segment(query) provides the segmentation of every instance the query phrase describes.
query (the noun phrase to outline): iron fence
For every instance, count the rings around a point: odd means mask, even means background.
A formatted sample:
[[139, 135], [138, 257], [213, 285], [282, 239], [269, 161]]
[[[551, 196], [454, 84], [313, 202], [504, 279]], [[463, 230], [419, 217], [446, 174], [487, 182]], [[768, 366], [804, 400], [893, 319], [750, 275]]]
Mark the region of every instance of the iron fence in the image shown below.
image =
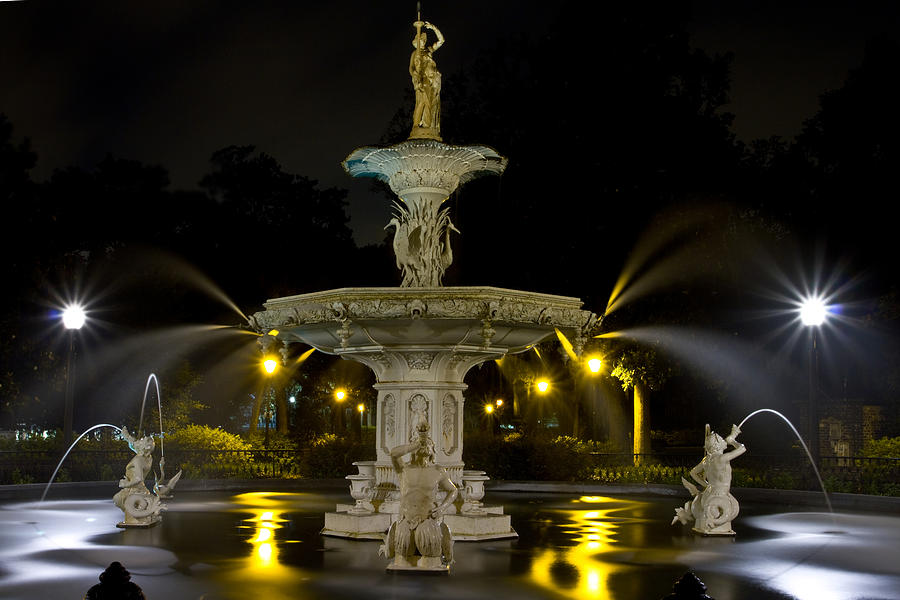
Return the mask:
[[[299, 455], [291, 450], [168, 450], [165, 457], [165, 479], [171, 477], [181, 468], [184, 472], [184, 477], [194, 479], [243, 478], [287, 478], [300, 476]], [[130, 450], [75, 450], [68, 455], [59, 467], [55, 481], [92, 481], [117, 480], [123, 477], [125, 467], [134, 455]], [[62, 458], [59, 452], [39, 450], [18, 450], [14, 451], [0, 451], [0, 484], [39, 483], [48, 481]], [[154, 458], [154, 468], [159, 475], [158, 454]]]
[[[593, 465], [592, 479], [610, 483], [660, 483], [679, 484], [682, 477], [690, 480], [690, 470], [702, 459], [702, 452], [693, 455], [664, 453], [644, 454], [614, 454], [592, 453]], [[819, 461], [818, 469], [823, 483], [828, 491], [882, 495], [900, 495], [900, 458], [891, 458], [822, 456]], [[822, 487], [807, 456], [752, 454], [748, 452], [733, 463], [733, 487], [759, 487], [779, 489], [818, 490]]]
[[[165, 478], [171, 477], [181, 468], [189, 479], [254, 478], [289, 478], [302, 477], [303, 451], [278, 449], [240, 450], [171, 449], [166, 453]], [[587, 478], [602, 483], [663, 483], [679, 485], [682, 477], [690, 479], [689, 471], [702, 457], [702, 451], [695, 453], [613, 454], [591, 453]], [[829, 491], [900, 496], [900, 458], [884, 458], [823, 456], [820, 460], [819, 470], [823, 481]], [[782, 489], [819, 490], [820, 486], [808, 458], [796, 455], [766, 455], [748, 453], [733, 463], [733, 486], [738, 487], [760, 487]], [[128, 450], [76, 450], [71, 452], [59, 469], [56, 481], [116, 481], [123, 476], [125, 466], [134, 455]], [[39, 450], [0, 451], [0, 484], [39, 483], [49, 480], [61, 457], [58, 452]], [[554, 479], [551, 465], [546, 477]], [[153, 463], [158, 472], [158, 454]]]

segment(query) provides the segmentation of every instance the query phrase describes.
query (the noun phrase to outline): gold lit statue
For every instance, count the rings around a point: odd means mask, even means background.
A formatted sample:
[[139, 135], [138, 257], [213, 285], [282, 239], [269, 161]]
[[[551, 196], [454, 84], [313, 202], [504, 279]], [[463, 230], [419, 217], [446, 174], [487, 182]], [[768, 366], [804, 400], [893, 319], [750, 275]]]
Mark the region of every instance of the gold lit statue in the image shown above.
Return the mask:
[[[441, 75], [433, 58], [433, 53], [444, 44], [444, 38], [440, 31], [433, 25], [426, 21], [416, 20], [413, 25], [416, 29], [416, 34], [412, 42], [415, 49], [411, 55], [409, 69], [415, 93], [415, 106], [413, 116], [413, 125], [410, 138], [426, 138], [440, 140], [440, 105]], [[423, 28], [433, 30], [437, 40], [429, 47], [427, 33]]]

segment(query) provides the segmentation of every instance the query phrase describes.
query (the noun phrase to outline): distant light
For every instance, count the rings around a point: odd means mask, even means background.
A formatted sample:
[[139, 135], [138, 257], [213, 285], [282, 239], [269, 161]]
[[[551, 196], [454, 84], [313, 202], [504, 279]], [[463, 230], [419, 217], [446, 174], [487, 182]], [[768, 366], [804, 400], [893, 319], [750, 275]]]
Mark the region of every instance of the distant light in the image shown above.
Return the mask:
[[592, 373], [596, 373], [600, 371], [602, 365], [602, 361], [598, 358], [591, 358], [587, 363], [589, 369]]
[[828, 313], [828, 309], [821, 297], [812, 297], [804, 300], [801, 305], [800, 310], [800, 318], [803, 324], [809, 326], [817, 326], [822, 324], [825, 320]]
[[358, 412], [363, 413], [365, 409], [365, 405], [362, 403], [361, 403], [357, 405], [357, 408]]
[[277, 360], [270, 358], [264, 361], [263, 365], [266, 372], [270, 374], [274, 373], [277, 368]]
[[487, 414], [491, 414], [494, 410], [494, 405], [490, 404], [486, 404], [484, 408], [484, 409]]
[[497, 399], [495, 402], [495, 403], [498, 408], [502, 406], [504, 402], [503, 399]]
[[549, 387], [549, 383], [546, 380], [542, 380], [537, 383], [537, 389], [541, 392], [543, 393], [547, 391]]
[[343, 401], [346, 396], [346, 394], [342, 389], [341, 391], [340, 389], [335, 392], [335, 396], [337, 401]]
[[294, 396], [290, 396], [289, 398], [289, 402], [292, 404], [296, 403], [296, 397]]
[[63, 323], [66, 329], [79, 329], [84, 325], [86, 318], [85, 312], [80, 305], [75, 304], [66, 307], [63, 311], [62, 318]]

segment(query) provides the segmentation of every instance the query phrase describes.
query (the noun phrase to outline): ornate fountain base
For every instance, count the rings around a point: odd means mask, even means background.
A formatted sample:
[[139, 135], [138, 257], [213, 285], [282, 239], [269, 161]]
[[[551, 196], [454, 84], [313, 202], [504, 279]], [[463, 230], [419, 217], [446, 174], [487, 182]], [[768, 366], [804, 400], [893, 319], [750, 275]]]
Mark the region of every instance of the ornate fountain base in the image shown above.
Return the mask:
[[323, 352], [365, 364], [375, 373], [377, 384], [376, 462], [358, 462], [359, 474], [347, 476], [356, 505], [341, 506], [325, 515], [324, 535], [369, 539], [380, 536], [397, 516], [397, 480], [388, 449], [411, 442], [415, 423], [425, 420], [435, 441], [435, 462], [446, 470], [451, 480], [462, 492], [463, 498], [445, 518], [455, 540], [480, 540], [517, 537], [501, 507], [482, 507], [484, 471], [464, 471], [463, 450], [464, 377], [473, 366], [527, 350], [559, 330], [571, 338], [578, 354], [597, 319], [592, 312], [581, 310], [580, 299], [490, 287], [407, 287], [403, 288], [346, 288], [268, 300], [264, 310], [251, 317], [255, 327], [262, 334], [260, 345], [269, 352], [274, 345], [302, 342]]

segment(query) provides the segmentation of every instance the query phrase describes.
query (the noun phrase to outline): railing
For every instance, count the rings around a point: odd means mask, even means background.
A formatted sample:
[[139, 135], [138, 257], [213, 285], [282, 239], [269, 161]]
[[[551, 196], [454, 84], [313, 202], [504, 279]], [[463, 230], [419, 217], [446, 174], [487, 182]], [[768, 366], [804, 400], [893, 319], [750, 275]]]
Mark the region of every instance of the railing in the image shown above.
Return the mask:
[[[172, 476], [180, 469], [184, 469], [184, 477], [196, 479], [233, 478], [280, 478], [299, 477], [299, 465], [298, 454], [291, 450], [187, 450], [170, 450], [166, 453], [165, 470], [166, 479]], [[68, 455], [58, 471], [55, 481], [116, 481], [124, 476], [124, 468], [135, 454], [127, 450], [75, 450]], [[26, 450], [22, 451], [0, 451], [0, 484], [33, 483], [42, 483], [49, 480], [61, 457], [61, 453], [49, 451]], [[154, 470], [159, 474], [158, 453], [154, 458]]]
[[[181, 468], [186, 478], [195, 479], [239, 478], [244, 479], [301, 477], [301, 452], [290, 450], [212, 450], [170, 449], [166, 456], [166, 478], [171, 477]], [[613, 454], [591, 453], [587, 478], [604, 483], [658, 483], [679, 485], [682, 477], [690, 479], [689, 471], [702, 457], [702, 449], [688, 454]], [[900, 459], [826, 456], [820, 458], [819, 471], [829, 491], [900, 496]], [[807, 458], [796, 455], [762, 455], [748, 452], [732, 463], [734, 487], [759, 487], [785, 489], [819, 490], [819, 484]], [[66, 458], [55, 481], [119, 481], [133, 453], [127, 450], [75, 450]], [[61, 456], [58, 452], [25, 450], [21, 451], [0, 451], [0, 484], [41, 483], [48, 481]], [[158, 454], [154, 458], [154, 468], [158, 473]]]
[[[703, 458], [701, 451], [694, 455], [678, 454], [593, 454], [593, 479], [610, 483], [660, 483], [679, 484], [682, 476], [690, 480], [689, 471]], [[888, 495], [900, 495], [900, 458], [887, 458], [822, 456], [819, 462], [819, 473], [828, 491]], [[732, 463], [734, 487], [760, 487], [782, 489], [819, 490], [821, 486], [807, 457], [795, 455], [768, 455], [747, 453]]]

